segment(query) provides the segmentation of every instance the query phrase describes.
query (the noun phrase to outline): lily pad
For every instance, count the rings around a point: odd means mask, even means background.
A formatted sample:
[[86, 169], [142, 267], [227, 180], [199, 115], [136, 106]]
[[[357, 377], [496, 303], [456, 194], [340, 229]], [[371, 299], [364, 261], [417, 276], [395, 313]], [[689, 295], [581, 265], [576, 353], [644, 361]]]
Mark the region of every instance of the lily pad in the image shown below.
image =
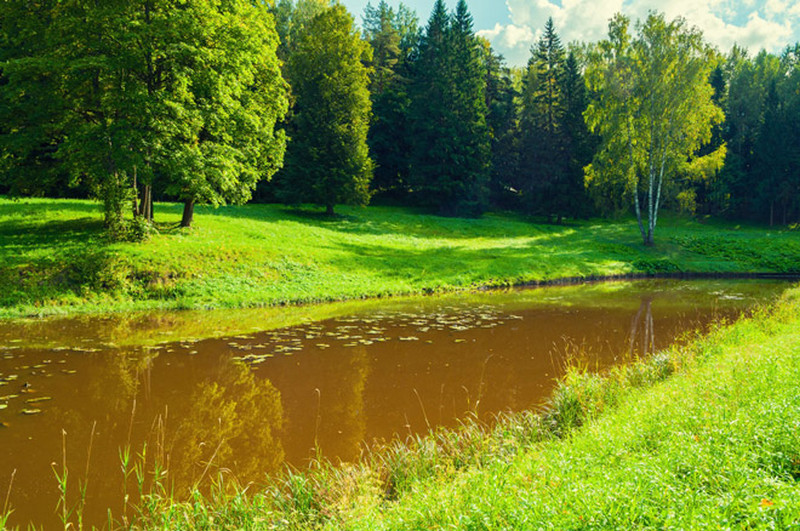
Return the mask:
[[52, 400], [52, 397], [46, 396], [42, 396], [44, 397], [39, 397], [28, 399], [25, 402], [31, 404]]

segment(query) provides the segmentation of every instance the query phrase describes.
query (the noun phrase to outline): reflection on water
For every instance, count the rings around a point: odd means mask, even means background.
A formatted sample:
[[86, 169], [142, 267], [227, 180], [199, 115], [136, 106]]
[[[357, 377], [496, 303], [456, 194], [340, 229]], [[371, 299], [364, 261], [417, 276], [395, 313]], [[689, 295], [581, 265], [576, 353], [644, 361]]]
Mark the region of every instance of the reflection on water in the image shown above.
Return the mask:
[[649, 355], [655, 353], [655, 334], [652, 310], [652, 296], [646, 296], [641, 299], [640, 307], [632, 321], [629, 341], [630, 345], [629, 354], [632, 357], [638, 353], [641, 355]]
[[[11, 524], [35, 523], [49, 528], [59, 524], [55, 509], [59, 496], [54, 470], [62, 474], [64, 451], [69, 481], [66, 505], [73, 508], [79, 501], [78, 483], [86, 483], [85, 515], [88, 523], [103, 525], [108, 507], [118, 520], [131, 514], [140, 488], [150, 490], [156, 477], [180, 496], [222, 474], [240, 484], [262, 483], [267, 473], [279, 471], [287, 464], [303, 467], [315, 455], [347, 460], [357, 459], [366, 442], [420, 433], [436, 425], [452, 426], [468, 412], [488, 421], [498, 412], [534, 407], [544, 401], [567, 363], [577, 362], [598, 369], [661, 349], [686, 331], [705, 326], [714, 318], [734, 318], [744, 309], [777, 295], [785, 285], [752, 281], [677, 282], [643, 281], [484, 294], [462, 295], [322, 308], [323, 321], [286, 317], [294, 326], [203, 340], [203, 314], [156, 316], [122, 317], [116, 326], [109, 317], [97, 319], [97, 333], [93, 335], [92, 319], [57, 320], [0, 325], [0, 485], [1, 496], [16, 469], [10, 501], [15, 510]], [[252, 329], [258, 312], [228, 312], [227, 323], [216, 313], [209, 315], [208, 336], [219, 336], [218, 330]], [[174, 341], [153, 345], [152, 337], [172, 336]], [[59, 336], [64, 345], [53, 347]]]

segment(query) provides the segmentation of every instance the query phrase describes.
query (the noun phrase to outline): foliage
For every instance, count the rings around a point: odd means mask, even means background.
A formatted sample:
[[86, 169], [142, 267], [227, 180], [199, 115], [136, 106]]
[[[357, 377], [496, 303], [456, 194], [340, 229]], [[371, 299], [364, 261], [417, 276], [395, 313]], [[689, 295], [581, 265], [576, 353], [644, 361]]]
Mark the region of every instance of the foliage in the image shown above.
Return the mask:
[[800, 182], [796, 169], [800, 156], [800, 130], [797, 125], [800, 114], [800, 98], [798, 92], [800, 77], [799, 51], [796, 45], [786, 48], [780, 57], [763, 51], [750, 59], [742, 49], [735, 48], [729, 55], [723, 79], [727, 84], [724, 101], [725, 121], [722, 137], [728, 142], [729, 152], [712, 198], [712, 208], [731, 216], [787, 225], [800, 218]]
[[[16, 51], [1, 64], [8, 83], [4, 88], [11, 115], [18, 116], [4, 138], [13, 148], [6, 161], [25, 175], [45, 156], [59, 171], [68, 172], [73, 182], [86, 181], [106, 206], [106, 224], [114, 236], [123, 233], [123, 206], [137, 194], [137, 184], [149, 185], [161, 178], [167, 191], [182, 200], [217, 204], [246, 202], [257, 180], [272, 175], [282, 163], [285, 136], [274, 127], [287, 111], [286, 87], [280, 75], [276, 56], [277, 38], [273, 23], [264, 5], [238, 0], [219, 3], [210, 0], [183, 5], [170, 0], [88, 3], [73, 0], [54, 3], [4, 2], [4, 14], [12, 20], [39, 20], [12, 26], [6, 41]], [[33, 99], [49, 103], [38, 110], [30, 104]], [[29, 38], [33, 44], [21, 48], [18, 41]], [[85, 31], [88, 24], [96, 30]]]
[[333, 214], [335, 204], [366, 204], [369, 199], [369, 183], [372, 176], [372, 162], [369, 156], [366, 140], [371, 108], [368, 87], [368, 70], [361, 61], [369, 60], [371, 50], [354, 28], [352, 18], [343, 7], [336, 5], [317, 14], [298, 35], [287, 64], [287, 75], [293, 87], [295, 107], [290, 123], [290, 133], [293, 138], [288, 150], [286, 167], [280, 181], [280, 197], [287, 203], [310, 202], [326, 206], [328, 214]]
[[517, 129], [517, 109], [516, 100], [518, 93], [513, 81], [511, 70], [506, 66], [504, 58], [493, 50], [488, 41], [481, 40], [485, 81], [485, 94], [487, 110], [486, 119], [491, 141], [492, 170], [489, 188], [491, 204], [504, 208], [519, 206], [513, 203], [514, 189], [517, 185], [516, 176], [519, 168], [516, 137]]
[[409, 152], [411, 148], [411, 134], [408, 114], [410, 103], [409, 90], [411, 79], [412, 58], [417, 46], [418, 36], [417, 18], [413, 11], [401, 3], [396, 11], [382, 0], [377, 7], [367, 4], [364, 15], [364, 36], [373, 48], [372, 71], [370, 90], [373, 112], [368, 137], [371, 155], [376, 163], [372, 185], [375, 192], [399, 195], [407, 192], [410, 169]]
[[[689, 28], [682, 18], [667, 23], [663, 15], [651, 13], [645, 22], [637, 25], [638, 33], [635, 39], [628, 32], [629, 20], [619, 14], [609, 24], [609, 38], [599, 44], [592, 56], [587, 78], [594, 96], [586, 112], [587, 121], [591, 129], [602, 137], [602, 143], [589, 172], [589, 180], [595, 186], [623, 184], [624, 190], [632, 196], [641, 235], [645, 245], [653, 245], [658, 213], [663, 200], [664, 188], [681, 174], [689, 173], [693, 167], [685, 161], [697, 158], [698, 150], [711, 139], [712, 126], [723, 119], [721, 111], [712, 101], [713, 89], [708, 81], [714, 64], [712, 51], [698, 30]], [[647, 226], [643, 222], [642, 205], [645, 210]]]
[[591, 147], [583, 117], [587, 102], [584, 79], [574, 54], [566, 54], [550, 17], [529, 61], [523, 81], [522, 108], [520, 114], [520, 186], [527, 195], [526, 205], [530, 211], [546, 215], [560, 224], [564, 216], [577, 217], [586, 211], [583, 181], [583, 167], [590, 162]]

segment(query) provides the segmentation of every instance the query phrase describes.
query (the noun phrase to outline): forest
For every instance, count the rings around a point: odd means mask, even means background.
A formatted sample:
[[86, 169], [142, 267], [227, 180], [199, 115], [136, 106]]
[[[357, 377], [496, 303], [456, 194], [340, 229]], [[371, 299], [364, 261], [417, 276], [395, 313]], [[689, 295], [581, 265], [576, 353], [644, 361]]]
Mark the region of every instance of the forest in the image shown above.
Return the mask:
[[100, 199], [108, 232], [114, 239], [144, 239], [153, 228], [154, 200], [184, 203], [182, 226], [191, 226], [195, 204], [241, 204], [250, 201], [321, 205], [331, 215], [336, 205], [386, 204], [415, 206], [443, 216], [476, 217], [489, 210], [512, 210], [560, 224], [566, 219], [636, 215], [643, 242], [652, 245], [660, 207], [695, 216], [713, 216], [785, 226], [800, 222], [800, 44], [788, 45], [781, 54], [715, 49], [683, 19], [667, 20], [659, 12], [637, 22], [617, 14], [604, 41], [562, 43], [552, 19], [547, 21], [525, 67], [510, 67], [475, 30], [466, 1], [460, 0], [452, 11], [438, 0], [425, 24], [406, 5], [368, 4], [359, 23], [338, 3], [325, 0], [278, 0], [274, 5], [237, 0], [102, 2], [8, 0], [0, 5], [0, 195]]

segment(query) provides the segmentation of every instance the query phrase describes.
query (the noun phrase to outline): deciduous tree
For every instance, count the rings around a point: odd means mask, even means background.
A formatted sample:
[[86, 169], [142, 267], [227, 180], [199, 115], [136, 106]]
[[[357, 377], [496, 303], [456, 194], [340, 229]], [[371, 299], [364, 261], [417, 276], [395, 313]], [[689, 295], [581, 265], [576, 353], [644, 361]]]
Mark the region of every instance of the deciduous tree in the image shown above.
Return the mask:
[[645, 22], [637, 25], [637, 37], [633, 40], [628, 32], [629, 20], [619, 14], [609, 24], [609, 38], [601, 42], [592, 57], [588, 78], [595, 95], [586, 113], [589, 126], [602, 137], [602, 144], [594, 159], [590, 173], [590, 179], [621, 180], [633, 198], [634, 208], [644, 245], [653, 245], [659, 210], [663, 200], [664, 185], [682, 172], [708, 170], [708, 161], [720, 166], [724, 151], [698, 157], [698, 149], [710, 140], [713, 125], [722, 120], [722, 111], [713, 103], [713, 89], [709, 82], [709, 74], [714, 66], [713, 51], [704, 41], [698, 29], [690, 28], [682, 18], [667, 22], [662, 14], [651, 13]]
[[[13, 141], [41, 144], [41, 138], [28, 133], [44, 123], [51, 142], [57, 146], [54, 156], [75, 180], [87, 181], [105, 204], [106, 222], [112, 232], [119, 233], [123, 224], [123, 205], [133, 198], [136, 213], [148, 212], [148, 192], [142, 206], [133, 187], [144, 183], [146, 191], [155, 179], [162, 179], [166, 190], [186, 203], [182, 225], [190, 225], [195, 203], [240, 203], [248, 200], [257, 180], [271, 176], [282, 163], [285, 136], [274, 127], [286, 112], [288, 102], [275, 51], [278, 43], [273, 21], [264, 4], [241, 0], [180, 2], [175, 0], [153, 0], [88, 2], [67, 0], [50, 4], [47, 28], [42, 28], [41, 46], [4, 62], [13, 102], [25, 106], [25, 88], [47, 78], [47, 101], [52, 112], [25, 115], [28, 120], [9, 133]], [[19, 18], [40, 16], [38, 2], [13, 2]]]
[[336, 204], [366, 204], [370, 198], [369, 185], [372, 174], [372, 164], [366, 142], [371, 110], [368, 69], [364, 63], [370, 59], [371, 49], [354, 28], [352, 16], [340, 5], [336, 5], [316, 15], [298, 35], [287, 63], [287, 71], [295, 100], [293, 115], [290, 124], [291, 139], [288, 150], [286, 167], [281, 177], [279, 194], [283, 201], [292, 203], [309, 202], [325, 206], [328, 214], [333, 214]]

